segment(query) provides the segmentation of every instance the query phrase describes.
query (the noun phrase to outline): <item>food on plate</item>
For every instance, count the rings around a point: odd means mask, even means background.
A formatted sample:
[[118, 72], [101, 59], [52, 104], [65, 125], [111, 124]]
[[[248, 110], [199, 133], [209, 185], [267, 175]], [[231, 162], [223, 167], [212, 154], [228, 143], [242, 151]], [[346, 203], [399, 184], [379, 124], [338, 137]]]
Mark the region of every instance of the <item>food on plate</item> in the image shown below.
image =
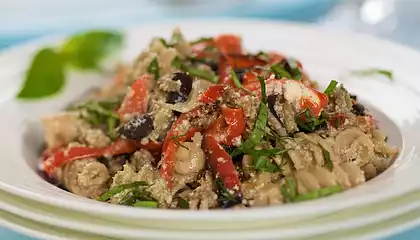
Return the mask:
[[398, 154], [398, 148], [387, 145], [387, 139], [379, 129], [371, 113], [339, 83], [333, 80], [324, 91], [317, 90], [317, 83], [310, 79], [299, 61], [274, 52], [249, 53], [242, 48], [240, 36], [222, 35], [188, 42], [179, 30], [175, 29], [170, 40], [155, 37], [146, 50], [140, 53], [131, 66], [120, 66], [112, 83], [93, 93], [86, 101], [72, 105], [64, 112], [43, 118], [47, 146], [43, 154], [43, 169], [51, 179], [58, 181], [62, 187], [75, 194], [109, 203], [142, 207], [205, 209], [222, 208], [242, 208], [296, 202], [323, 197], [357, 186], [385, 171]]

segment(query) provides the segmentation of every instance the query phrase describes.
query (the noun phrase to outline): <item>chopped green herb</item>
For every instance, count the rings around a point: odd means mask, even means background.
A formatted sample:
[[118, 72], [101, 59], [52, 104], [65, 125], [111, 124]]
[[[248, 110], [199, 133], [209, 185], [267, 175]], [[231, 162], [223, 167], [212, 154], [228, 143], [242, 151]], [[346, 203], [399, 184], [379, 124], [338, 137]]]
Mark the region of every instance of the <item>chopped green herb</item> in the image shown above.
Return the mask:
[[337, 193], [342, 191], [342, 187], [339, 185], [334, 185], [336, 186], [332, 186], [323, 188], [307, 193], [298, 195], [291, 200], [294, 202], [298, 202], [303, 201], [320, 198], [323, 197]]
[[115, 131], [115, 130], [118, 125], [118, 120], [114, 118], [113, 119], [112, 117], [107, 119], [107, 131], [109, 136], [113, 139], [114, 139], [116, 134]]
[[234, 83], [237, 88], [243, 88], [242, 84], [239, 79], [237, 75], [233, 69], [231, 69], [230, 72], [231, 77]]
[[213, 83], [217, 83], [218, 82], [218, 78], [216, 75], [209, 71], [202, 70], [197, 68], [189, 67], [184, 67], [184, 68], [180, 70], [183, 70], [189, 73], [190, 75], [207, 80]]
[[351, 71], [349, 75], [353, 75], [365, 77], [377, 75], [382, 75], [392, 81], [394, 80], [393, 73], [392, 71], [384, 69], [373, 68], [371, 69], [367, 69]]
[[139, 201], [137, 200], [133, 205], [133, 206], [138, 207], [152, 208], [156, 208], [158, 207], [158, 203], [155, 201]]
[[211, 72], [192, 67], [189, 67], [183, 64], [180, 58], [176, 57], [172, 62], [172, 66], [176, 68], [189, 73], [190, 75], [207, 80], [213, 83], [217, 83], [218, 81], [218, 77]]
[[148, 67], [147, 72], [151, 74], [155, 74], [154, 75], [155, 80], [158, 80], [159, 78], [159, 72], [160, 70], [158, 60], [156, 56], [155, 56], [152, 60]]
[[286, 179], [285, 177], [285, 183], [282, 185], [281, 190], [283, 196], [286, 202], [291, 202], [296, 197], [297, 193], [297, 189], [295, 180], [291, 177], [287, 177]]
[[170, 47], [170, 46], [164, 38], [158, 38], [159, 41], [166, 47]]
[[298, 80], [302, 80], [302, 74], [300, 69], [296, 60], [292, 58], [289, 58], [287, 61], [290, 68], [291, 69], [288, 69], [291, 75], [292, 75], [292, 79]]
[[256, 121], [254, 125], [254, 127], [250, 135], [242, 145], [242, 149], [246, 149], [245, 150], [249, 149], [253, 150], [255, 146], [259, 145], [264, 137], [265, 133], [265, 131], [264, 130], [267, 124], [268, 118], [268, 110], [267, 106], [263, 103], [261, 103], [260, 106]]
[[193, 45], [204, 42], [212, 41], [214, 39], [211, 37], [204, 37], [200, 38], [196, 40], [190, 42], [191, 45]]
[[107, 192], [100, 196], [97, 200], [102, 202], [106, 201], [112, 197], [113, 196], [127, 189], [130, 189], [135, 188], [141, 186], [147, 186], [149, 185], [145, 182], [143, 181], [138, 181], [130, 183], [121, 185], [120, 185], [111, 189]]
[[182, 144], [179, 140], [179, 138], [185, 136], [185, 134], [181, 134], [183, 135], [172, 136], [172, 138], [171, 138], [175, 143], [177, 146], [185, 148], [185, 149], [189, 150], [189, 148]]
[[300, 113], [296, 116], [295, 120], [300, 129], [305, 130], [308, 132], [313, 132], [325, 125], [326, 121], [322, 118], [318, 118], [313, 116], [311, 110], [307, 107], [305, 110]]
[[292, 75], [281, 66], [279, 64], [275, 64], [270, 67], [272, 71], [274, 71], [276, 78], [280, 78], [284, 77], [290, 79], [292, 79]]
[[270, 58], [268, 54], [267, 53], [263, 51], [259, 51], [256, 55], [258, 57], [262, 57], [267, 60]]
[[265, 172], [270, 172], [272, 173], [277, 172], [281, 170], [279, 166], [270, 162], [269, 158], [266, 156], [259, 156], [256, 158], [253, 157], [254, 161], [253, 164], [254, 164], [254, 168], [257, 170]]
[[325, 161], [325, 165], [331, 172], [333, 168], [333, 164], [331, 158], [330, 153], [320, 145], [319, 145], [322, 150]]
[[338, 83], [337, 81], [333, 80], [332, 79], [324, 92], [326, 95], [330, 96], [334, 91]]
[[216, 188], [218, 189], [218, 193], [219, 201], [236, 201], [237, 199], [238, 198], [227, 189], [225, 187], [223, 183], [220, 178], [216, 178]]
[[178, 202], [178, 206], [183, 209], [189, 209], [189, 202], [186, 200], [182, 198], [179, 198]]
[[270, 69], [275, 73], [276, 77], [276, 78], [280, 78], [284, 77], [289, 79], [300, 80], [302, 79], [302, 74], [296, 60], [290, 58], [286, 60], [283, 60], [280, 62], [271, 66]]

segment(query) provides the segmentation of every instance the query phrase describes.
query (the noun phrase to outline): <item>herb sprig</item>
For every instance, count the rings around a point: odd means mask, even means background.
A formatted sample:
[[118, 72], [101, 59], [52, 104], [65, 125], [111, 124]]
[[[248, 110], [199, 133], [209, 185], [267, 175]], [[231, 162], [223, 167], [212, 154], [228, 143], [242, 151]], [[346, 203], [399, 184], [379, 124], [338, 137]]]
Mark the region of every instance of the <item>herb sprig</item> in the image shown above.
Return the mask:
[[282, 186], [281, 191], [284, 198], [285, 202], [297, 202], [304, 201], [312, 199], [315, 199], [331, 195], [335, 193], [341, 192], [343, 190], [341, 186], [340, 185], [336, 185], [322, 188], [306, 193], [302, 194], [298, 194], [297, 191], [297, 186], [296, 182], [293, 178], [289, 177], [285, 179], [285, 183]]
[[218, 78], [215, 74], [210, 71], [201, 70], [201, 69], [193, 67], [188, 66], [183, 63], [179, 57], [176, 57], [172, 62], [172, 66], [185, 72], [188, 72], [190, 75], [207, 80], [213, 83], [217, 83], [218, 82]]
[[49, 47], [41, 49], [36, 53], [26, 73], [26, 77], [20, 90], [16, 97], [20, 99], [32, 100], [39, 99], [54, 95], [60, 92], [65, 87], [67, 69], [70, 67], [81, 70], [100, 70], [100, 64], [103, 60], [122, 46], [123, 36], [120, 32], [103, 31], [99, 30], [77, 34], [70, 37], [60, 46], [56, 48]]
[[371, 68], [369, 69], [364, 69], [351, 71], [349, 74], [352, 75], [363, 77], [375, 76], [376, 75], [381, 75], [387, 78], [391, 81], [395, 80], [394, 79], [394, 76], [392, 71], [391, 70], [375, 68]]

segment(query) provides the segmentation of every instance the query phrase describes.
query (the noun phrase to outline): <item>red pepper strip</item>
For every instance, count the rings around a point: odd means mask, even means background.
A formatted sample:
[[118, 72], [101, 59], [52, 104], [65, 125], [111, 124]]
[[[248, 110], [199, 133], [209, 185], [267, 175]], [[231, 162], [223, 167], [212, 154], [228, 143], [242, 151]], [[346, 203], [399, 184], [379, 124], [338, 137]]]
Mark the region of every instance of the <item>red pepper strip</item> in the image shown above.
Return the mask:
[[223, 143], [230, 146], [231, 145], [233, 140], [241, 135], [245, 129], [246, 125], [245, 119], [245, 115], [243, 109], [239, 108], [238, 109], [232, 108], [222, 107], [222, 112], [224, 119], [228, 126], [226, 132], [226, 141]]
[[103, 155], [103, 148], [96, 148], [76, 146], [55, 153], [44, 162], [44, 170], [50, 177], [53, 172], [53, 170], [60, 167], [64, 164], [71, 161], [76, 160], [88, 158], [95, 158], [99, 157]]
[[62, 150], [62, 148], [60, 147], [57, 147], [53, 148], [45, 149], [42, 154], [42, 157], [43, 161], [47, 161], [46, 160], [57, 152]]
[[227, 64], [234, 68], [235, 69], [247, 69], [252, 68], [256, 66], [263, 66], [267, 64], [267, 62], [255, 56], [246, 54], [235, 54], [233, 55], [228, 55], [226, 56], [227, 62]]
[[124, 115], [126, 114], [143, 113], [147, 111], [148, 99], [148, 83], [151, 77], [150, 75], [144, 74], [137, 80], [133, 83], [129, 92], [124, 99], [118, 112], [122, 121], [124, 120]]
[[236, 171], [231, 157], [223, 148], [217, 141], [214, 136], [209, 135], [205, 134], [203, 141], [203, 149], [206, 153], [207, 159], [215, 172], [224, 184], [225, 188], [226, 188], [235, 192], [240, 192], [240, 183], [238, 175]]
[[72, 161], [77, 160], [88, 158], [97, 158], [103, 156], [111, 156], [134, 152], [138, 149], [145, 149], [158, 151], [160, 148], [160, 144], [151, 141], [147, 144], [142, 144], [133, 140], [127, 139], [118, 139], [107, 147], [102, 148], [98, 148], [79, 146], [71, 147], [67, 149], [56, 151], [44, 162], [44, 167], [46, 172], [50, 175], [54, 169], [60, 167], [64, 164]]
[[239, 54], [242, 53], [241, 42], [241, 41], [240, 37], [233, 35], [225, 34], [227, 35], [221, 35], [215, 38], [214, 41], [217, 48], [223, 55], [235, 54]]
[[222, 85], [213, 85], [204, 92], [200, 97], [198, 101], [203, 103], [210, 104], [215, 104], [218, 99], [222, 96], [224, 90], [224, 86]]
[[229, 146], [233, 144], [233, 140], [242, 134], [245, 129], [246, 125], [245, 120], [245, 115], [242, 109], [238, 108], [238, 109], [233, 108], [221, 107], [222, 115], [213, 122], [209, 127], [206, 132], [207, 135], [215, 137], [219, 143]]
[[200, 129], [198, 128], [191, 128], [191, 129], [187, 131], [188, 132], [181, 136], [176, 136], [174, 133], [177, 131], [173, 131], [167, 134], [169, 135], [167, 136], [172, 135], [172, 137], [167, 141], [168, 138], [165, 139], [164, 146], [164, 150], [163, 154], [162, 165], [160, 171], [160, 175], [167, 181], [167, 185], [169, 189], [171, 189], [173, 184], [172, 180], [174, 172], [174, 166], [176, 158], [176, 151], [178, 147], [178, 145], [183, 143], [191, 138], [195, 133], [200, 131]]

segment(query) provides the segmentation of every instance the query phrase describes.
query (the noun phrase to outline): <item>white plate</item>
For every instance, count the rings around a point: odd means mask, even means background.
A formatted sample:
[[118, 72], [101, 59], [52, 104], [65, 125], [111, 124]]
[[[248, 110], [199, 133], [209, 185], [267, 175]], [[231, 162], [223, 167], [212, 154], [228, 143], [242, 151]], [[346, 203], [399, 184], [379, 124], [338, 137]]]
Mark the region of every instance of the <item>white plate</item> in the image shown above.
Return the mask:
[[420, 83], [417, 79], [418, 65], [420, 54], [404, 47], [373, 38], [356, 35], [339, 35], [321, 31], [317, 28], [290, 24], [254, 21], [191, 21], [142, 26], [127, 31], [127, 46], [124, 57], [131, 60], [143, 48], [152, 36], [167, 36], [175, 26], [180, 26], [189, 39], [205, 35], [214, 35], [224, 32], [236, 33], [242, 35], [245, 47], [251, 50], [277, 50], [300, 59], [311, 75], [324, 86], [347, 70], [376, 67], [394, 70], [396, 81], [392, 82], [382, 79], [347, 80], [344, 84], [376, 113], [377, 118], [392, 142], [403, 146], [400, 156], [388, 170], [373, 180], [361, 186], [327, 198], [300, 203], [233, 211], [218, 210], [201, 212], [179, 210], [143, 209], [111, 205], [86, 199], [69, 193], [46, 182], [35, 173], [37, 154], [42, 144], [42, 134], [38, 119], [43, 115], [53, 113], [60, 110], [79, 93], [87, 88], [100, 82], [98, 76], [88, 76], [74, 75], [64, 93], [54, 99], [30, 103], [19, 102], [10, 97], [16, 92], [30, 56], [34, 50], [48, 43], [56, 43], [60, 40], [41, 41], [28, 46], [10, 50], [0, 55], [0, 77], [3, 88], [0, 127], [3, 136], [0, 140], [0, 188], [14, 194], [64, 208], [78, 210], [107, 217], [119, 217], [130, 220], [141, 221], [141, 225], [158, 228], [201, 229], [250, 229], [272, 224], [278, 220], [296, 218], [305, 218], [346, 208], [375, 202], [399, 195], [420, 187], [420, 176], [418, 172], [420, 166], [417, 136], [420, 136], [419, 105], [420, 97], [418, 93]]
[[[359, 239], [357, 240], [379, 239], [413, 227], [419, 224], [420, 209], [413, 209], [413, 210], [393, 218], [384, 220], [377, 223], [364, 225], [363, 227], [347, 229], [348, 230], [339, 229], [335, 229], [329, 233], [308, 237], [285, 238], [275, 234], [272, 239], [295, 240], [324, 240], [347, 239]], [[17, 216], [4, 211], [0, 211], [0, 226], [7, 227], [21, 233], [43, 239], [84, 239], [88, 240], [105, 239], [114, 239], [103, 237], [104, 233], [100, 236], [92, 234], [88, 234], [74, 230], [69, 230], [52, 225], [45, 224]], [[158, 239], [175, 239], [170, 235]], [[234, 233], [227, 235], [233, 238], [238, 235]], [[147, 239], [136, 237], [137, 240], [141, 239], [145, 240]], [[202, 234], [199, 239], [203, 239], [204, 234]], [[265, 239], [267, 238], [260, 237], [256, 239]], [[222, 239], [229, 239], [229, 237], [225, 237]], [[245, 240], [249, 238], [241, 238]]]
[[265, 226], [257, 230], [209, 231], [179, 231], [156, 229], [147, 229], [140, 227], [134, 222], [124, 221], [122, 222], [117, 219], [104, 219], [80, 212], [63, 209], [32, 201], [0, 191], [0, 208], [10, 213], [38, 222], [72, 230], [120, 238], [127, 238], [136, 239], [140, 238], [179, 239], [239, 239], [243, 240], [248, 239], [276, 239], [280, 236], [287, 238], [318, 236], [338, 229], [342, 230], [349, 229], [353, 229], [375, 223], [382, 222], [407, 213], [420, 208], [420, 191], [409, 193], [394, 199], [395, 198], [365, 206], [348, 209], [325, 215], [320, 215], [313, 219], [303, 220], [291, 223], [278, 223], [272, 226]]

